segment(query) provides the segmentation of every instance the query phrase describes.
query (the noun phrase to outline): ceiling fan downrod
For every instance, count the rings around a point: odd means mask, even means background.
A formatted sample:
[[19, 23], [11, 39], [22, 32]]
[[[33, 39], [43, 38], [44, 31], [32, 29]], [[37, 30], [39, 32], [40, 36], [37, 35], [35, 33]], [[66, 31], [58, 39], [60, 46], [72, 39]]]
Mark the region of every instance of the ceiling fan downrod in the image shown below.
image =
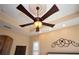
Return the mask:
[[39, 9], [41, 9], [37, 6], [36, 8], [37, 12], [37, 21], [39, 21]]

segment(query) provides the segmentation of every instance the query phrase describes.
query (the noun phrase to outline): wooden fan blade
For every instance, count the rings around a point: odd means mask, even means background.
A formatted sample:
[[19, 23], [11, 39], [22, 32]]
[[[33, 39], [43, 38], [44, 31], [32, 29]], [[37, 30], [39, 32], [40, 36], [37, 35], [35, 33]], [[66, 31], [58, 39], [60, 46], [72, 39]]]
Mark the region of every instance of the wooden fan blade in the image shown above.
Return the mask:
[[36, 32], [39, 32], [39, 27], [37, 27], [36, 30]]
[[23, 27], [34, 24], [35, 23], [30, 23], [26, 24], [20, 25], [19, 26]]
[[17, 9], [24, 13], [24, 14], [28, 16], [34, 21], [36, 21], [36, 19], [24, 8], [23, 5], [19, 4], [21, 5], [17, 6]]
[[53, 27], [55, 26], [55, 24], [51, 24], [43, 22], [41, 23], [46, 26]]
[[50, 10], [45, 14], [42, 16], [40, 20], [43, 21], [44, 20], [51, 15], [58, 11], [59, 11], [58, 7], [54, 4]]

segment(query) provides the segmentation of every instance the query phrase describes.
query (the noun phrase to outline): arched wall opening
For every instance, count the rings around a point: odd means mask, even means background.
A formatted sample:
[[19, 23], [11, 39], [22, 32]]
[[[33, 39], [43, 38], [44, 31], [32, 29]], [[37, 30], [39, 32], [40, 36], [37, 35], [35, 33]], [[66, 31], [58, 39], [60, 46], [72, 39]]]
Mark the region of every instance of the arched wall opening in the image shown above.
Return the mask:
[[6, 35], [0, 35], [0, 55], [9, 55], [10, 53], [11, 48], [12, 46], [13, 40], [10, 36]]

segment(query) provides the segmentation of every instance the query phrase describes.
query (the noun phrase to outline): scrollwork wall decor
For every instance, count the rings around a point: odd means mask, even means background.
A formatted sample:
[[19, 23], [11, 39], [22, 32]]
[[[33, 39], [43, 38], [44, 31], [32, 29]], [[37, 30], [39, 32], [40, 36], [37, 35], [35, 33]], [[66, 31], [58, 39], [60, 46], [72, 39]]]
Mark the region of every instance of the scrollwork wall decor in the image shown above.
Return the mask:
[[54, 47], [56, 46], [61, 47], [68, 47], [69, 45], [73, 45], [75, 47], [79, 47], [79, 43], [74, 42], [76, 41], [69, 40], [62, 38], [60, 38], [60, 39], [52, 43], [51, 47], [55, 48]]

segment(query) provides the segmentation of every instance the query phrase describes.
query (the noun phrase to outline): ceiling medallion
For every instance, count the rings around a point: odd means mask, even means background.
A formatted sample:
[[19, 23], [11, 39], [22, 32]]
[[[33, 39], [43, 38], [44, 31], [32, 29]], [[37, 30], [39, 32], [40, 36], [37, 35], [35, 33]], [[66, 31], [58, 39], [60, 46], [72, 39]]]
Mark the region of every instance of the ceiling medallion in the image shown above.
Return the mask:
[[44, 12], [45, 14], [47, 7], [46, 9], [46, 4], [29, 4], [29, 10], [32, 14], [33, 13], [34, 16], [37, 16], [37, 12], [36, 7], [37, 7], [41, 8], [39, 9], [40, 13], [39, 11], [39, 16], [43, 15]]

